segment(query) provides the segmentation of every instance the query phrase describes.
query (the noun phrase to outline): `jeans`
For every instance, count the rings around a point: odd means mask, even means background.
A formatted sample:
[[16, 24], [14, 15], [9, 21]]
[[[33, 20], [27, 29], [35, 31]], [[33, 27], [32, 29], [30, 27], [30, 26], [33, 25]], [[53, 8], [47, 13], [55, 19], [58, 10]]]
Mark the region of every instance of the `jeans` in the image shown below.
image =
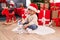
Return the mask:
[[[33, 30], [37, 29], [39, 27], [37, 25], [33, 24], [27, 27]], [[27, 22], [22, 25], [28, 24], [28, 22]]]
[[37, 25], [33, 24], [27, 27], [33, 30], [37, 29], [39, 27]]

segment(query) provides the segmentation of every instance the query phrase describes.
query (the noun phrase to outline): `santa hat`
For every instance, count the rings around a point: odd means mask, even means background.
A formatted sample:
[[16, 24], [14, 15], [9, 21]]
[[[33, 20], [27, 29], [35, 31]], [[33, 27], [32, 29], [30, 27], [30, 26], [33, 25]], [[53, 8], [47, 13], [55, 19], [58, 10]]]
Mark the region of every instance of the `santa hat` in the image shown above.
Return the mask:
[[37, 13], [41, 12], [38, 10], [38, 8], [37, 4], [31, 3], [29, 7], [28, 5], [28, 9], [30, 9], [36, 12]]

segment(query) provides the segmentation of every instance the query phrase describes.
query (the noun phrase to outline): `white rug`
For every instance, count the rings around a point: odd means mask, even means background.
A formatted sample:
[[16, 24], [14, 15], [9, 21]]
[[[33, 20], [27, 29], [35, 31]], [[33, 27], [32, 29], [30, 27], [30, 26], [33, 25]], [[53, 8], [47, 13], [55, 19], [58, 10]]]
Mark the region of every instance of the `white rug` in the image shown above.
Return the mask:
[[[40, 26], [39, 25], [37, 29], [32, 31], [32, 30], [28, 32], [32, 33], [35, 33], [39, 35], [45, 35], [55, 33], [55, 30], [49, 27]], [[19, 33], [24, 33], [26, 31], [23, 29], [19, 29], [21, 28], [17, 27], [12, 30], [13, 31]]]
[[55, 30], [49, 27], [46, 27], [40, 26], [35, 30], [32, 32], [38, 34], [40, 35], [43, 35], [55, 33]]

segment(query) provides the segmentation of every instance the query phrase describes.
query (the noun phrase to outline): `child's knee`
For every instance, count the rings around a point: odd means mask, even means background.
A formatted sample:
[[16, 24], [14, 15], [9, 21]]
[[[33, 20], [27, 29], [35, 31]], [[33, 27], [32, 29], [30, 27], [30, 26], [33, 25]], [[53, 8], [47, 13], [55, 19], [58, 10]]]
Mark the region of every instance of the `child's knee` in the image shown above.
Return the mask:
[[31, 24], [28, 28], [32, 29], [33, 30], [37, 29], [38, 26], [34, 24], [32, 26]]

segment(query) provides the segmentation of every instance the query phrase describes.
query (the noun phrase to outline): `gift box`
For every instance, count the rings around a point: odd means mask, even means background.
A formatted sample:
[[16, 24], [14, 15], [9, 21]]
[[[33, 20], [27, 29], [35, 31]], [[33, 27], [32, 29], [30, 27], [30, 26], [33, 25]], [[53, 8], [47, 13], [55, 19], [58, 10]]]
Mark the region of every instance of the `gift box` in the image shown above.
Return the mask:
[[53, 10], [52, 13], [52, 18], [58, 18], [58, 10]]
[[40, 13], [38, 15], [38, 23], [39, 25], [43, 25], [43, 22], [41, 21], [45, 21], [45, 24], [49, 24], [50, 20], [50, 10], [45, 10], [45, 17], [44, 14], [44, 10], [40, 10]]
[[53, 19], [52, 20], [52, 25], [54, 26], [58, 26], [56, 27], [60, 26], [60, 20], [59, 22], [60, 19], [59, 18], [55, 18]]

